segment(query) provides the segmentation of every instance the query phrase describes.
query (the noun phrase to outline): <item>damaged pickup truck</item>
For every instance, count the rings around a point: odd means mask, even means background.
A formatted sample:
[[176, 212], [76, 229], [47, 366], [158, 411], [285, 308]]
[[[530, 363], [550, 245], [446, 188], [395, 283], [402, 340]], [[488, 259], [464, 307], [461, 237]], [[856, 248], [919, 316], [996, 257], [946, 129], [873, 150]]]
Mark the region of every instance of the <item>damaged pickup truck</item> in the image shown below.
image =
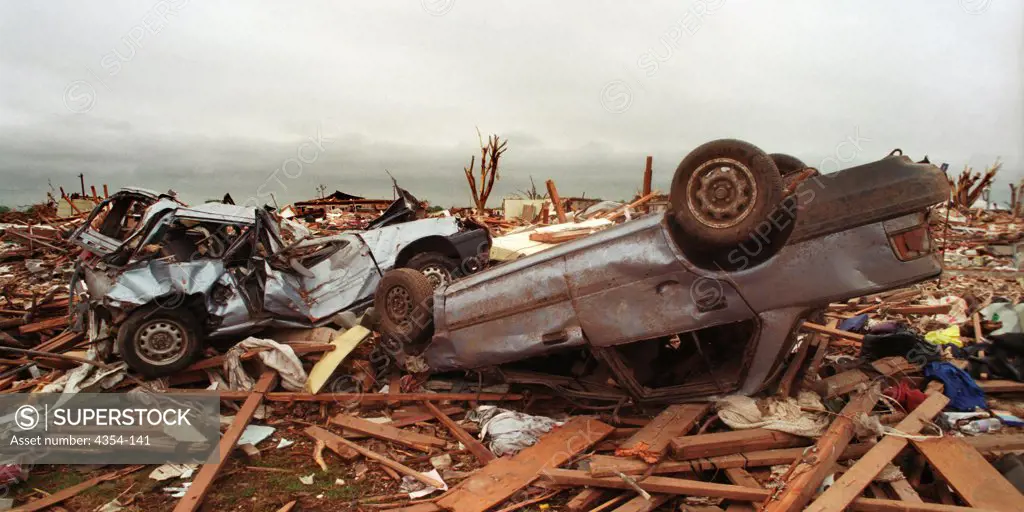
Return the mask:
[[892, 289], [937, 277], [942, 269], [928, 232], [929, 208], [950, 198], [944, 173], [929, 163], [916, 163], [896, 152], [881, 160], [823, 176], [790, 155], [769, 155], [747, 142], [720, 139], [693, 149], [675, 171], [668, 212], [650, 215], [482, 272], [435, 290], [421, 275], [402, 269], [387, 272], [376, 292], [375, 307], [383, 333], [399, 343], [400, 357], [430, 371], [477, 370], [510, 382], [548, 386], [575, 398], [644, 402], [677, 401], [731, 393], [753, 394], [774, 381], [796, 340], [795, 332], [805, 318], [833, 302]]
[[415, 269], [432, 286], [444, 285], [455, 276], [484, 268], [491, 243], [487, 229], [452, 217], [423, 218], [418, 200], [396, 186], [400, 198], [366, 228], [324, 237], [312, 237], [302, 225], [283, 219], [267, 209], [214, 202], [189, 207], [170, 196], [133, 188], [120, 191], [98, 205], [84, 224], [70, 238], [83, 249], [72, 282], [72, 297], [84, 297], [85, 301], [72, 305], [72, 314], [86, 320], [81, 324], [106, 358], [115, 350], [131, 368], [146, 376], [163, 376], [187, 367], [200, 352], [206, 339], [241, 337], [265, 327], [310, 327], [328, 324], [340, 312], [360, 313], [371, 305], [374, 292], [384, 272], [393, 268]]

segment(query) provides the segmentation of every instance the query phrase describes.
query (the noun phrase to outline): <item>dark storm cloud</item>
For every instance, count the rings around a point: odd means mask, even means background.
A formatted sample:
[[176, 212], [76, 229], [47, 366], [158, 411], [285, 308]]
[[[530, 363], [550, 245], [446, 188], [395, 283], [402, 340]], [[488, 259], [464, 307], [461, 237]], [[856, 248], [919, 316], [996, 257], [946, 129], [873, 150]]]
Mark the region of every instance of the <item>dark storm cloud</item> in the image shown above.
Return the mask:
[[[1001, 0], [946, 0], [935, 2], [764, 2], [704, 0], [642, 4], [579, 2], [459, 2], [444, 0], [389, 2], [253, 2], [162, 0], [153, 2], [6, 2], [0, 13], [0, 204], [29, 204], [44, 196], [49, 184], [75, 189], [80, 171], [92, 182], [178, 190], [188, 201], [231, 195], [288, 202], [312, 196], [317, 183], [363, 195], [390, 195], [388, 171], [417, 194], [444, 205], [469, 203], [461, 169], [476, 151], [476, 127], [511, 139], [495, 198], [553, 177], [564, 194], [626, 198], [638, 188], [644, 155], [655, 155], [656, 186], [666, 191], [675, 165], [690, 148], [716, 137], [744, 138], [767, 150], [788, 152], [826, 170], [867, 162], [900, 147], [912, 156], [981, 167], [1001, 156], [1006, 165], [997, 192], [1021, 177], [1024, 164], [1024, 5]], [[319, 136], [323, 139], [315, 153], [308, 144]]]

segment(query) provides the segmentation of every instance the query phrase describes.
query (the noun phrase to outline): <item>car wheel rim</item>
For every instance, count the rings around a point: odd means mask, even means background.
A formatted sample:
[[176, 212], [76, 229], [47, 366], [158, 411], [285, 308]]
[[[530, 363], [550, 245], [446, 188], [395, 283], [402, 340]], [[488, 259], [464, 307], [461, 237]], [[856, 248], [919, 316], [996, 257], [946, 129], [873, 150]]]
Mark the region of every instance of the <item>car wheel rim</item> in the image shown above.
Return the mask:
[[179, 322], [163, 319], [157, 319], [146, 323], [140, 327], [136, 336], [137, 355], [145, 362], [152, 365], [161, 366], [172, 364], [185, 356], [187, 350], [186, 337], [186, 330]]
[[433, 264], [423, 267], [420, 271], [427, 279], [433, 289], [436, 289], [440, 286], [448, 283], [450, 279], [450, 274], [446, 268], [438, 264]]
[[410, 326], [409, 315], [412, 309], [412, 301], [411, 297], [406, 289], [400, 286], [396, 286], [387, 291], [386, 298], [386, 303], [387, 313], [390, 319], [399, 326], [403, 332], [407, 332]]
[[687, 185], [687, 201], [690, 212], [699, 221], [708, 226], [721, 229], [735, 226], [744, 220], [750, 213], [757, 198], [757, 186], [752, 171], [740, 162], [727, 158], [718, 158], [704, 163], [691, 175]]

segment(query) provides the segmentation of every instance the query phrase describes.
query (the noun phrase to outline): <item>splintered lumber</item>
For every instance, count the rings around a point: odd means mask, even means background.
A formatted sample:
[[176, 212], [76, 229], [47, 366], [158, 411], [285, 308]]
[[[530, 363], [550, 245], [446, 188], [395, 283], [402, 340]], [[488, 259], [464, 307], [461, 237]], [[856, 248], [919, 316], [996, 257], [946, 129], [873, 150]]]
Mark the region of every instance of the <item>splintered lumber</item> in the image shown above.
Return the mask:
[[[801, 457], [805, 448], [789, 448], [785, 449], [768, 450], [705, 458], [699, 458], [681, 461], [665, 460], [654, 466], [653, 474], [707, 471], [712, 471], [729, 468], [760, 467], [785, 464], [789, 464]], [[590, 475], [597, 477], [605, 477], [614, 475], [620, 472], [627, 474], [642, 474], [648, 471], [652, 466], [641, 460], [603, 455], [592, 455], [590, 459]], [[855, 444], [847, 447], [840, 455], [840, 460], [856, 459], [866, 453], [871, 446], [867, 444]]]
[[806, 446], [812, 444], [812, 439], [772, 430], [757, 428], [756, 429], [740, 430], [717, 433], [678, 437], [671, 440], [671, 445], [673, 456], [678, 459], [690, 459], [726, 455], [753, 451]]
[[977, 380], [976, 382], [979, 386], [986, 394], [991, 393], [1024, 393], [1024, 382], [1018, 382], [1010, 380]]
[[707, 412], [710, 408], [711, 404], [677, 404], [667, 408], [619, 446], [616, 454], [640, 450], [657, 459], [661, 458], [666, 453], [673, 438], [683, 435], [691, 429]]
[[[356, 402], [361, 404], [384, 403], [396, 401], [404, 402], [449, 401], [516, 401], [525, 399], [522, 394], [484, 393], [402, 393], [397, 395], [372, 393], [321, 393], [317, 394], [290, 392], [272, 392], [266, 394], [265, 399], [272, 402], [281, 401], [285, 402], [302, 401], [329, 402]], [[229, 391], [210, 392], [203, 390], [194, 391], [185, 389], [174, 389], [169, 391], [186, 393], [191, 392], [202, 394], [213, 394], [224, 400], [244, 400], [247, 396], [247, 392]]]
[[[814, 385], [814, 390], [826, 398], [831, 398], [849, 393], [855, 390], [863, 384], [870, 382], [875, 377], [864, 370], [852, 369], [821, 380]], [[879, 359], [871, 363], [871, 367], [883, 376], [892, 376], [897, 374], [906, 373], [917, 370], [916, 366], [910, 363], [904, 357], [894, 356]]]
[[[724, 470], [727, 477], [733, 484], [745, 487], [758, 489], [762, 488], [759, 482], [748, 472], [744, 469], [740, 468], [730, 468]], [[754, 507], [749, 503], [736, 502], [730, 505], [725, 512], [754, 512]]]
[[391, 512], [437, 512], [441, 510], [438, 506], [432, 503], [426, 502], [428, 503], [423, 503], [415, 504], [404, 507], [388, 509]]
[[608, 491], [600, 488], [585, 488], [568, 501], [566, 505], [566, 509], [571, 512], [584, 512], [592, 510], [599, 501], [608, 495]]
[[492, 461], [435, 502], [440, 508], [462, 512], [482, 512], [502, 502], [534, 481], [543, 470], [557, 467], [602, 440], [612, 432], [614, 428], [591, 417], [575, 417], [545, 435], [534, 445], [524, 449], [512, 457], [505, 457]]
[[854, 432], [854, 419], [870, 412], [881, 397], [880, 387], [876, 384], [869, 389], [852, 397], [850, 401], [842, 410], [807, 456], [795, 462], [795, 468], [791, 472], [792, 477], [784, 483], [784, 487], [778, 495], [771, 498], [763, 507], [764, 512], [776, 512], [802, 509], [808, 504], [822, 482], [831, 472], [841, 453], [853, 438]]
[[423, 483], [429, 486], [437, 488], [443, 488], [445, 484], [404, 465], [341, 437], [337, 437], [337, 441], [342, 444], [358, 452], [365, 457], [381, 464], [403, 474], [410, 476]]
[[314, 394], [319, 392], [337, 368], [355, 347], [370, 335], [370, 331], [361, 325], [356, 325], [343, 333], [333, 338], [330, 343], [335, 348], [324, 355], [313, 367], [309, 373], [305, 386], [305, 391]]
[[863, 341], [864, 336], [863, 335], [827, 326], [805, 321], [802, 325], [803, 328], [812, 331], [840, 338], [859, 342]]
[[174, 508], [174, 512], [193, 512], [198, 510], [217, 475], [229, 459], [229, 455], [234, 448], [246, 427], [256, 412], [263, 399], [263, 395], [273, 388], [277, 381], [277, 374], [273, 371], [265, 371], [254, 386], [250, 395], [237, 412], [233, 421], [221, 438], [219, 445], [219, 459], [203, 465], [185, 495]]
[[987, 510], [1004, 511], [1024, 511], [1024, 496], [1004, 477], [974, 448], [959, 438], [948, 436], [938, 439], [920, 440], [912, 440], [914, 447], [927, 459], [929, 463], [942, 478], [970, 506]]
[[9, 510], [12, 512], [34, 512], [44, 510], [54, 506], [83, 492], [101, 483], [108, 481], [115, 480], [141, 469], [146, 466], [139, 465], [129, 467], [94, 477], [34, 501], [25, 504]]
[[942, 304], [940, 305], [921, 305], [899, 306], [888, 308], [887, 311], [890, 314], [916, 314], [925, 315], [948, 314], [952, 306], [951, 304]]
[[[828, 489], [807, 507], [807, 511], [824, 512], [843, 509], [861, 493], [893, 458], [908, 445], [907, 437], [887, 435], [866, 453]], [[949, 400], [944, 394], [933, 394], [896, 426], [895, 430], [904, 434], [918, 434], [928, 422], [944, 409]]]
[[558, 194], [554, 181], [550, 179], [546, 181], [546, 185], [549, 195], [549, 196], [556, 211], [557, 217], [559, 223], [566, 223], [567, 219], [563, 204]]
[[[804, 373], [805, 382], [808, 379], [817, 379], [819, 375], [820, 367], [828, 351], [830, 338], [819, 333], [815, 333], [814, 338], [816, 345], [815, 351], [810, 360]], [[838, 320], [832, 319], [827, 322], [827, 327], [834, 329], [838, 324]]]
[[304, 431], [307, 435], [316, 440], [324, 443], [325, 447], [347, 461], [355, 460], [359, 456], [359, 452], [339, 441], [342, 437], [319, 426], [312, 425], [307, 427]]
[[294, 508], [297, 503], [297, 500], [294, 500], [287, 503], [277, 510], [276, 512], [289, 512]]
[[673, 497], [667, 494], [658, 494], [652, 496], [650, 500], [638, 495], [624, 504], [613, 510], [613, 512], [649, 512], [654, 510]]
[[[639, 486], [652, 493], [714, 497], [740, 501], [761, 502], [770, 496], [771, 490], [685, 479], [656, 476], [651, 476], [637, 482]], [[925, 503], [916, 503], [882, 499], [858, 498], [852, 504], [852, 510], [870, 512], [965, 512], [975, 510], [971, 508]], [[631, 488], [627, 483], [616, 477], [599, 478], [590, 476], [582, 471], [553, 468], [542, 470], [542, 476], [554, 484], [568, 486], [588, 486], [627, 490]]]
[[[400, 428], [422, 422], [426, 422], [436, 420], [436, 417], [428, 412], [424, 413], [414, 414], [408, 416], [398, 417], [393, 415], [393, 421], [385, 424], [393, 427]], [[452, 406], [441, 409], [445, 415], [452, 415], [464, 412], [464, 408], [460, 407]]]
[[63, 316], [59, 317], [50, 318], [21, 326], [18, 328], [19, 334], [26, 334], [53, 329], [62, 328], [69, 325], [69, 320], [67, 316]]
[[496, 458], [492, 452], [485, 446], [477, 440], [431, 402], [424, 402], [423, 404], [434, 417], [451, 432], [456, 439], [460, 442], [483, 464], [487, 464]]
[[923, 503], [923, 500], [906, 478], [887, 483], [895, 494], [900, 500], [917, 503]]
[[379, 439], [397, 443], [408, 447], [426, 452], [430, 451], [432, 447], [443, 448], [447, 445], [444, 440], [428, 435], [405, 431], [388, 425], [375, 423], [362, 418], [341, 414], [332, 417], [331, 422], [342, 427], [346, 430], [350, 430]]
[[791, 358], [778, 386], [777, 395], [784, 397], [790, 396], [793, 384], [800, 373], [800, 369], [803, 367], [812, 342], [820, 338], [825, 338], [819, 333], [815, 333], [804, 338], [796, 354]]
[[582, 228], [580, 229], [568, 230], [564, 231], [544, 233], [539, 232], [530, 234], [528, 238], [532, 241], [554, 244], [558, 244], [588, 236], [595, 231], [591, 228]]

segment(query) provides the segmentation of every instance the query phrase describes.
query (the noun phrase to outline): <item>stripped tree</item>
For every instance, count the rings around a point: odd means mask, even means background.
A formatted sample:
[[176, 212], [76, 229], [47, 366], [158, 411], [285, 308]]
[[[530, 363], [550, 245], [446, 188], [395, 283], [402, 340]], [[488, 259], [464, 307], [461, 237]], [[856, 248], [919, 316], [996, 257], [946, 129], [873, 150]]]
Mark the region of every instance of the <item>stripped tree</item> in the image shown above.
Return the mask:
[[494, 182], [499, 179], [499, 159], [506, 149], [507, 140], [502, 140], [496, 135], [490, 135], [485, 143], [479, 130], [477, 128], [481, 154], [479, 169], [479, 183], [477, 179], [475, 169], [475, 156], [471, 157], [471, 161], [468, 167], [463, 168], [470, 187], [474, 203], [478, 214], [484, 215], [486, 211], [486, 202], [493, 188]]

